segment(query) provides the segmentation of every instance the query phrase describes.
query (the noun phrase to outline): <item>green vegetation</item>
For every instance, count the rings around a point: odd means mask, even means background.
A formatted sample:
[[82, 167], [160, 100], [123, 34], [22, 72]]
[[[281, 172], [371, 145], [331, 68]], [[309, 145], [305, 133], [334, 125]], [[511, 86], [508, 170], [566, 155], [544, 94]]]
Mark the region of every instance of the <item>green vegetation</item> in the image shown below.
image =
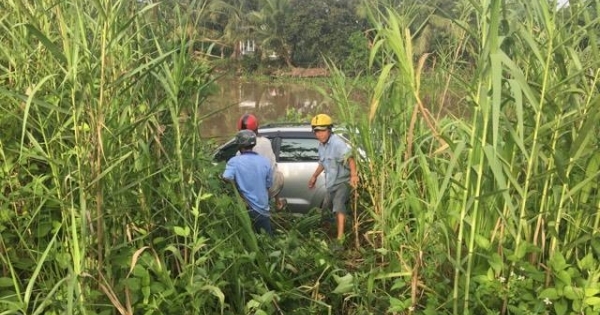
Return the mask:
[[[369, 28], [366, 18], [362, 11], [363, 3], [359, 0], [317, 0], [215, 0], [207, 2], [212, 11], [199, 20], [202, 27], [203, 36], [196, 45], [201, 51], [207, 51], [210, 55], [228, 58], [227, 68], [235, 66], [246, 72], [273, 73], [274, 69], [294, 67], [325, 67], [324, 59], [340, 64], [347, 71], [359, 72], [367, 68], [368, 56], [367, 52], [369, 39], [365, 36]], [[254, 51], [244, 55], [240, 45], [254, 42]]]
[[[319, 227], [319, 213], [296, 217], [281, 213], [273, 217], [282, 234], [273, 240], [255, 236], [233, 189], [221, 182], [209, 155], [212, 145], [201, 138], [196, 129], [209, 114], [202, 103], [213, 88], [213, 56], [224, 57], [240, 38], [233, 21], [247, 11], [262, 12], [262, 21], [280, 19], [269, 15], [264, 2], [184, 1], [31, 1], [8, 0], [0, 4], [0, 127], [0, 155], [2, 162], [0, 217], [0, 314], [562, 314], [597, 314], [600, 309], [600, 199], [598, 192], [600, 165], [598, 121], [600, 114], [598, 33], [598, 1], [572, 1], [570, 6], [556, 12], [553, 2], [491, 1], [426, 2], [364, 1], [354, 8], [368, 22], [369, 32], [349, 31], [352, 58], [369, 60], [368, 78], [353, 77], [360, 71], [324, 54], [322, 61], [330, 64], [329, 94], [339, 107], [339, 120], [359, 131], [351, 140], [365, 152], [359, 162], [362, 186], [351, 201], [355, 216], [343, 254], [329, 251], [327, 232]], [[364, 91], [370, 81], [368, 108], [350, 98], [355, 88]], [[437, 115], [449, 107], [466, 111], [467, 116]], [[359, 32], [373, 47], [367, 52], [359, 50]], [[285, 0], [271, 1], [273, 12], [285, 8]], [[301, 56], [312, 56], [311, 46], [305, 46]], [[277, 43], [274, 31], [265, 43]]]

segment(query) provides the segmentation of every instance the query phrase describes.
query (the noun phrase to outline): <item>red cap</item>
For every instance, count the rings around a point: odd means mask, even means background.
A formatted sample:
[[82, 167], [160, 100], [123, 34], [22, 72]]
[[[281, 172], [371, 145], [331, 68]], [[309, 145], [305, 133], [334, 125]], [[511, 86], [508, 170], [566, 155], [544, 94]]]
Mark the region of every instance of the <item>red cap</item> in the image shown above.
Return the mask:
[[244, 114], [239, 120], [237, 124], [238, 131], [239, 130], [248, 129], [254, 131], [255, 133], [258, 129], [258, 125], [259, 126], [258, 120], [254, 115], [250, 114]]

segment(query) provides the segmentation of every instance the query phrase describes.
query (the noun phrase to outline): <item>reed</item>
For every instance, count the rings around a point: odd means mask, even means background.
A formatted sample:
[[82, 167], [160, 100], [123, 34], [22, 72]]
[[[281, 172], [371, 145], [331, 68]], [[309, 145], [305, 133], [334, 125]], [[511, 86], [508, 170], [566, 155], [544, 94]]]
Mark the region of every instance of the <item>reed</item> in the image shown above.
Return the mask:
[[[331, 303], [343, 304], [341, 297], [325, 302], [321, 292], [332, 292], [337, 284], [332, 273], [341, 270], [332, 264], [328, 249], [312, 231], [305, 237], [292, 229], [285, 240], [256, 237], [245, 209], [233, 189], [219, 178], [223, 166], [215, 166], [210, 159], [212, 147], [197, 131], [200, 123], [215, 112], [203, 109], [203, 103], [213, 88], [212, 68], [206, 52], [196, 53], [194, 47], [206, 44], [196, 26], [211, 13], [205, 1], [186, 1], [151, 3], [135, 1], [37, 1], [8, 1], [1, 4], [0, 70], [0, 124], [5, 131], [0, 137], [0, 154], [3, 164], [0, 182], [3, 191], [0, 212], [0, 314], [182, 314], [291, 313], [303, 309], [318, 313], [331, 312]], [[313, 287], [313, 279], [321, 279], [322, 283]]]
[[[549, 2], [521, 3], [490, 0], [477, 5], [465, 2], [460, 5], [465, 13], [453, 22], [464, 30], [447, 54], [436, 54], [436, 75], [445, 73], [444, 85], [465, 96], [458, 101], [468, 114], [464, 116], [445, 115], [437, 119], [427, 111], [435, 105], [423, 103], [424, 60], [433, 56], [415, 56], [411, 44], [414, 40], [411, 9], [401, 10], [371, 8], [370, 14], [377, 33], [370, 58], [382, 64], [378, 81], [373, 85], [369, 113], [355, 115], [359, 106], [345, 97], [352, 83], [339, 74], [333, 81], [333, 97], [351, 128], [359, 130], [352, 140], [367, 154], [360, 162], [361, 179], [366, 197], [362, 202], [369, 215], [360, 226], [369, 226], [364, 235], [372, 247], [389, 253], [382, 262], [389, 274], [382, 278], [407, 285], [401, 296], [390, 296], [395, 311], [434, 307], [439, 310], [450, 304], [452, 314], [468, 314], [496, 310], [503, 314], [531, 308], [544, 309], [543, 299], [561, 315], [564, 309], [591, 310], [594, 303], [579, 300], [574, 303], [563, 295], [551, 294], [573, 284], [564, 276], [565, 264], [577, 264], [597, 247], [590, 236], [597, 232], [598, 201], [590, 192], [597, 192], [597, 127], [592, 121], [598, 120], [597, 61], [587, 53], [598, 50], [595, 41], [598, 22], [588, 17], [583, 5], [566, 17]], [[525, 296], [517, 294], [515, 278], [533, 278], [538, 286]], [[452, 52], [460, 52], [473, 62], [470, 67], [455, 67], [460, 55]], [[589, 23], [577, 32], [568, 28], [579, 18]], [[439, 86], [426, 93], [448, 95], [449, 89]], [[451, 285], [450, 291], [438, 286], [440, 282]]]
[[[421, 3], [399, 7], [380, 3], [366, 8], [376, 34], [370, 54], [375, 79], [349, 78], [331, 64], [330, 95], [339, 107], [339, 118], [349, 129], [359, 163], [361, 186], [356, 195], [355, 248], [342, 254], [332, 254], [309, 216], [280, 225], [285, 236], [271, 239], [255, 235], [232, 187], [220, 183], [220, 167], [211, 164], [209, 144], [203, 141], [196, 128], [209, 114], [202, 106], [212, 83], [210, 63], [192, 52], [195, 43], [205, 44], [195, 29], [210, 12], [204, 1], [147, 3], [135, 1], [7, 1], [2, 2], [0, 46], [0, 127], [0, 173], [0, 314], [97, 314], [169, 313], [217, 314], [394, 313], [454, 314], [597, 313], [599, 297], [598, 232], [600, 221], [598, 131], [600, 100], [598, 93], [598, 17], [590, 8], [596, 0], [558, 12], [552, 2], [462, 1], [452, 25], [455, 36], [446, 51], [417, 56], [413, 45], [423, 24], [414, 25]], [[432, 114], [430, 109], [447, 107], [449, 98], [464, 116]], [[371, 91], [367, 108], [350, 97], [355, 89]]]
[[[7, 162], [6, 175], [16, 180], [3, 182], [3, 188], [13, 192], [6, 200], [3, 211], [20, 222], [2, 234], [3, 246], [0, 253], [7, 266], [14, 266], [13, 260], [23, 255], [24, 263], [8, 269], [14, 294], [7, 300], [9, 312], [38, 313], [61, 309], [68, 314], [89, 312], [102, 294], [120, 313], [130, 313], [132, 303], [139, 295], [146, 303], [151, 290], [149, 282], [136, 292], [118, 279], [133, 279], [115, 264], [115, 259], [127, 253], [138, 259], [151, 251], [156, 261], [153, 265], [158, 276], [164, 275], [164, 265], [172, 262], [171, 251], [158, 252], [151, 249], [165, 240], [181, 252], [187, 264], [205, 255], [198, 252], [202, 239], [197, 233], [183, 238], [190, 227], [198, 227], [206, 196], [194, 170], [209, 163], [196, 155], [206, 147], [199, 139], [193, 119], [183, 117], [199, 117], [199, 96], [210, 83], [208, 64], [194, 60], [189, 52], [197, 34], [177, 31], [176, 25], [195, 25], [195, 11], [186, 11], [187, 6], [196, 7], [195, 2], [167, 7], [163, 4], [147, 4], [135, 1], [81, 1], [59, 2], [41, 1], [31, 4], [19, 1], [7, 1], [1, 23], [4, 32], [1, 57], [5, 83], [1, 89], [3, 126], [12, 130], [2, 136], [3, 160]], [[130, 258], [131, 273], [141, 260]], [[150, 276], [139, 270], [142, 283]], [[52, 305], [63, 299], [64, 306]], [[39, 267], [30, 270], [30, 263]]]

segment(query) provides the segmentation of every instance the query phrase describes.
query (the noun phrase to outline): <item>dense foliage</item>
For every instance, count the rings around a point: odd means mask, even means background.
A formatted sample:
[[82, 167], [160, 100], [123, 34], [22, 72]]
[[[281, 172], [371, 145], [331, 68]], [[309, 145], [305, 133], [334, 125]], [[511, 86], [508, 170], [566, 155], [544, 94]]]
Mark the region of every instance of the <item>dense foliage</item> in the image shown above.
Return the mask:
[[[289, 17], [286, 24], [288, 42], [292, 43], [292, 60], [299, 65], [313, 65], [325, 56], [336, 64], [341, 64], [351, 69], [367, 68], [367, 58], [353, 62], [363, 61], [360, 65], [343, 64], [344, 60], [352, 55], [354, 51], [367, 51], [367, 44], [363, 34], [367, 27], [365, 19], [359, 19], [355, 13], [360, 1], [334, 1], [309, 0], [303, 1], [292, 1], [292, 10], [294, 14]], [[362, 35], [363, 41], [351, 42], [350, 38], [357, 33]], [[355, 41], [359, 39], [355, 37]]]
[[[597, 191], [600, 166], [598, 119], [600, 115], [598, 33], [598, 1], [572, 1], [570, 6], [557, 11], [554, 3], [491, 0], [426, 3], [406, 1], [346, 1], [365, 24], [329, 19], [322, 11], [347, 20], [352, 12], [339, 1], [301, 2], [278, 0], [256, 1], [35, 1], [8, 0], [0, 3], [0, 127], [1, 186], [0, 217], [0, 314], [576, 314], [597, 314], [600, 309], [600, 198]], [[340, 107], [338, 120], [359, 131], [351, 138], [360, 152], [361, 188], [352, 199], [353, 219], [344, 252], [331, 251], [318, 214], [296, 217], [281, 213], [273, 218], [281, 233], [274, 240], [255, 235], [233, 189], [219, 180], [220, 168], [209, 160], [211, 144], [199, 136], [198, 127], [210, 113], [202, 107], [213, 86], [214, 59], [235, 56], [235, 43], [252, 33], [291, 62], [327, 62], [333, 74], [328, 81], [329, 96]], [[370, 91], [369, 104], [356, 104], [350, 97], [353, 88]], [[466, 116], [437, 115], [451, 106], [465, 108]], [[357, 80], [347, 74], [361, 74], [364, 60], [373, 76]], [[299, 17], [320, 16], [308, 25], [287, 16], [293, 13]], [[264, 28], [248, 28], [250, 21], [261, 22]], [[334, 58], [341, 51], [350, 58]]]
[[[346, 70], [357, 72], [366, 68], [368, 59], [363, 53], [368, 49], [368, 38], [364, 36], [369, 27], [364, 15], [359, 14], [362, 3], [358, 0], [345, 1], [327, 0], [323, 1], [283, 0], [260, 0], [256, 5], [248, 6], [245, 1], [233, 0], [224, 0], [228, 5], [239, 10], [220, 15], [220, 26], [214, 25], [215, 34], [223, 34], [215, 39], [223, 43], [222, 49], [233, 54], [225, 54], [235, 59], [254, 59], [263, 64], [269, 64], [268, 56], [275, 53], [285, 66], [308, 67], [325, 66], [323, 59], [330, 60], [343, 66]], [[252, 40], [256, 42], [259, 50], [255, 55], [242, 57], [238, 50], [238, 41]], [[227, 36], [219, 29], [235, 28], [238, 32], [236, 37]], [[361, 34], [360, 40], [356, 34]]]

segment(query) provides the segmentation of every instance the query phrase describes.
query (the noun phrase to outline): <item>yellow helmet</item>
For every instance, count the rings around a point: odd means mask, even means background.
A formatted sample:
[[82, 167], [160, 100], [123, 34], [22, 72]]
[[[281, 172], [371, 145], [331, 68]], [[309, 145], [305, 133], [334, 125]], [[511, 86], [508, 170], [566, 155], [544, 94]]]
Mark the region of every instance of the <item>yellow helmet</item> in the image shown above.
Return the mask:
[[319, 114], [315, 116], [314, 116], [312, 120], [311, 121], [311, 126], [313, 130], [324, 130], [332, 128], [333, 122], [331, 118], [331, 117], [325, 114]]

